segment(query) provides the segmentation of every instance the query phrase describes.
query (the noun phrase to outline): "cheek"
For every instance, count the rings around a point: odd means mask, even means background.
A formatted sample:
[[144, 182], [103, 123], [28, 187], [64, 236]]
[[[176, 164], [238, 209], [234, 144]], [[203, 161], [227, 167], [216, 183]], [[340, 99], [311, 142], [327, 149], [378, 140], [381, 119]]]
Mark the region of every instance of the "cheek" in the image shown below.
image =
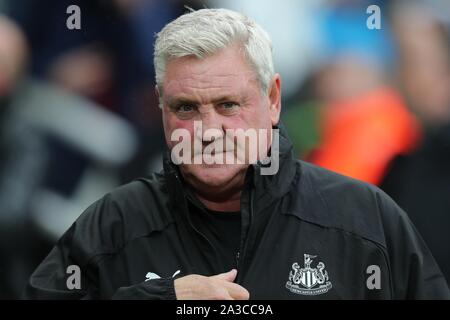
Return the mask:
[[171, 137], [174, 130], [179, 129], [183, 129], [189, 132], [190, 137], [193, 137], [194, 125], [193, 120], [181, 120], [172, 113], [164, 111], [163, 119], [165, 136], [167, 145], [171, 148], [175, 145], [180, 142], [180, 140], [176, 141], [171, 141]]

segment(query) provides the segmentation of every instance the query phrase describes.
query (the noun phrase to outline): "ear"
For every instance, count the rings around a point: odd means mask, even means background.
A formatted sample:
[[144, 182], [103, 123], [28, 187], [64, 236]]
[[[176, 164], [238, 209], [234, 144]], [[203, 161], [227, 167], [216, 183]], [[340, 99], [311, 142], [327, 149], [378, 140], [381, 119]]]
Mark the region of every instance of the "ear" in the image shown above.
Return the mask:
[[272, 79], [270, 83], [268, 91], [269, 105], [270, 118], [271, 120], [272, 126], [274, 126], [278, 124], [280, 118], [281, 106], [281, 79], [279, 74], [275, 74], [272, 78]]
[[162, 93], [159, 88], [158, 85], [155, 85], [155, 94], [158, 101], [158, 105], [161, 110], [162, 108]]

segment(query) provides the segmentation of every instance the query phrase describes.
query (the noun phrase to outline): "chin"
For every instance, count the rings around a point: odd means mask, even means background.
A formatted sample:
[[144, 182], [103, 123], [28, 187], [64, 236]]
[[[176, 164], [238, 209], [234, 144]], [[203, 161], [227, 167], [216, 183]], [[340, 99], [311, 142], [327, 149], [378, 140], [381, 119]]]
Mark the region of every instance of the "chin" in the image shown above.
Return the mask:
[[223, 164], [216, 164], [210, 165], [203, 164], [199, 165], [183, 165], [182, 170], [186, 179], [194, 185], [201, 185], [208, 186], [214, 189], [227, 186], [234, 179], [241, 174], [245, 176], [247, 165], [239, 164], [241, 165], [235, 164], [231, 165]]

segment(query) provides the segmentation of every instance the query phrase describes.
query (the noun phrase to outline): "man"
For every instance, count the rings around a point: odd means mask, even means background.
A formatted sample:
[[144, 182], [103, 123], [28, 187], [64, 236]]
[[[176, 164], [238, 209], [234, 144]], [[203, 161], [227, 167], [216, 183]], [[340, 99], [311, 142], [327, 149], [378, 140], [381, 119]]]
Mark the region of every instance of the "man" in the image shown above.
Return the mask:
[[[137, 299], [369, 299], [450, 298], [449, 290], [436, 263], [404, 212], [382, 192], [374, 187], [330, 172], [294, 159], [289, 141], [280, 125], [280, 76], [273, 71], [270, 39], [260, 27], [243, 15], [225, 9], [205, 9], [183, 15], [166, 26], [158, 35], [155, 46], [155, 62], [157, 89], [162, 107], [165, 132], [170, 154], [166, 156], [163, 173], [135, 181], [110, 193], [87, 209], [65, 234], [32, 276], [25, 294], [27, 298], [93, 299], [100, 298]], [[256, 143], [247, 136], [243, 141], [227, 134], [240, 130], [258, 131]], [[179, 149], [181, 133], [188, 133], [190, 145], [186, 148]]]

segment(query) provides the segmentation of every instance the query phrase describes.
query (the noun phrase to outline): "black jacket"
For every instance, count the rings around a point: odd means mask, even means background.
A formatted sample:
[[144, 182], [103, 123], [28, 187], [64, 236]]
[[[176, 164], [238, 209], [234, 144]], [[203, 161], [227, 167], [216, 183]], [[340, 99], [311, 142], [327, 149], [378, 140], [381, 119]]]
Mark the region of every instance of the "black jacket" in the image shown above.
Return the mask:
[[[276, 175], [268, 176], [260, 175], [261, 165], [249, 166], [241, 199], [242, 226], [241, 249], [237, 256], [238, 274], [236, 281], [248, 290], [252, 299], [395, 299], [450, 298], [449, 289], [431, 254], [404, 212], [386, 195], [375, 187], [328, 171], [294, 159], [291, 144], [282, 131], [280, 137], [280, 168]], [[25, 298], [90, 299], [104, 298], [133, 299], [175, 299], [172, 276], [179, 277], [191, 274], [212, 275], [225, 272], [212, 244], [191, 222], [186, 201], [191, 201], [201, 207], [198, 201], [186, 190], [175, 166], [165, 160], [164, 172], [145, 179], [140, 179], [117, 189], [89, 207], [62, 237], [49, 255], [32, 275], [25, 293]], [[71, 265], [78, 265], [81, 271], [81, 288], [67, 287], [68, 282], [73, 283], [73, 269], [67, 269]]]

